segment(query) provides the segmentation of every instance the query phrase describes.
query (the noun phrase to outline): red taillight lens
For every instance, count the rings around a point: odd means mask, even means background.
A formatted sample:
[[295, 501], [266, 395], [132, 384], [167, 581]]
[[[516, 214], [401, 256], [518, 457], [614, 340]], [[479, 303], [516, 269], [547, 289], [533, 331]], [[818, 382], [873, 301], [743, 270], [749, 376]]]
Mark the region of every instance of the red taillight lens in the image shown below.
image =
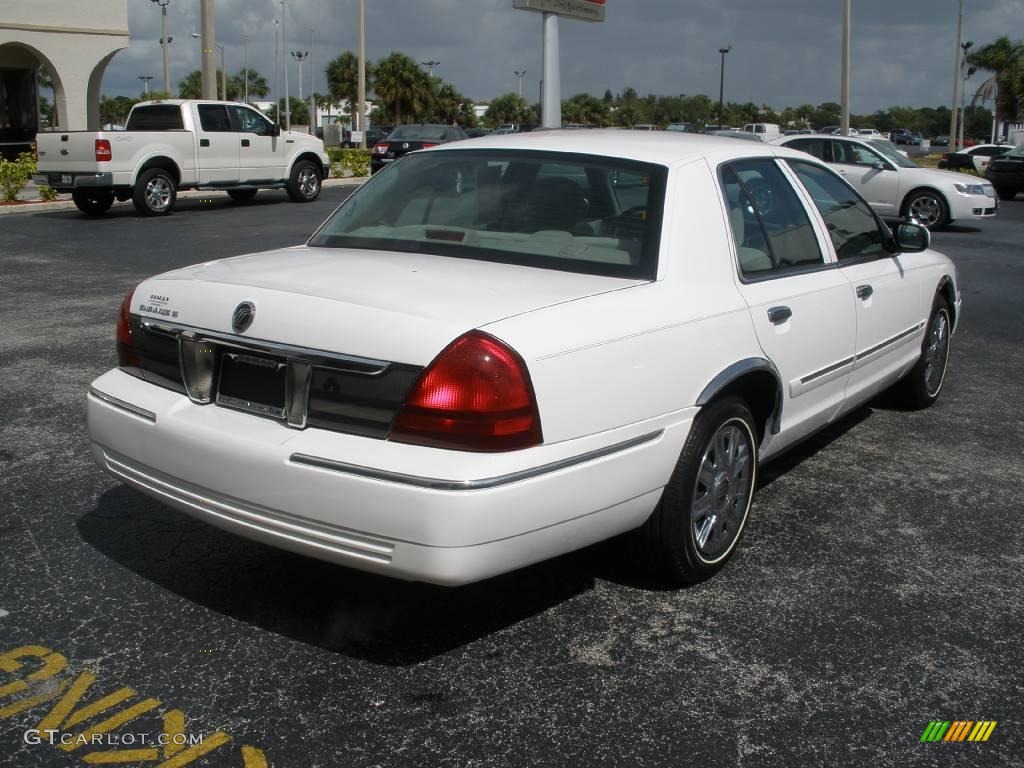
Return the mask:
[[442, 351], [417, 380], [396, 419], [389, 436], [393, 441], [467, 451], [511, 451], [538, 445], [542, 442], [541, 425], [531, 381], [525, 363], [515, 351], [494, 337], [479, 331], [472, 331], [459, 338]]
[[389, 144], [385, 143], [376, 143], [373, 148], [373, 153], [378, 155], [382, 155], [386, 154], [389, 148]]
[[424, 149], [430, 148], [438, 146], [438, 143], [424, 142], [421, 148]]
[[134, 340], [130, 323], [130, 317], [133, 295], [136, 289], [132, 288], [127, 294], [122, 301], [117, 321], [116, 332], [118, 363], [119, 367], [138, 367], [140, 362], [134, 347]]
[[95, 139], [95, 162], [106, 162], [112, 160], [112, 148], [109, 140], [103, 139]]

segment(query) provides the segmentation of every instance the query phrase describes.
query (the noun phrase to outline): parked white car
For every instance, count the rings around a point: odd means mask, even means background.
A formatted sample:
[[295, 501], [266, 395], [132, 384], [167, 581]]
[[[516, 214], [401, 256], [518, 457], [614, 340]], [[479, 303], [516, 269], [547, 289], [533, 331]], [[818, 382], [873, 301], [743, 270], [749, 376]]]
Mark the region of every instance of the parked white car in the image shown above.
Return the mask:
[[183, 100], [141, 102], [132, 108], [124, 131], [47, 131], [37, 134], [38, 172], [33, 180], [62, 192], [70, 192], [77, 207], [89, 216], [98, 216], [109, 210], [115, 200], [132, 200], [140, 215], [165, 215], [174, 208], [178, 189], [190, 188], [225, 192], [240, 203], [252, 200], [260, 189], [285, 189], [293, 202], [315, 201], [329, 172], [329, 160], [321, 140], [301, 132], [282, 132], [279, 127], [249, 105], [230, 102]]
[[852, 188], [825, 165], [800, 151], [704, 136], [614, 131], [553, 131], [487, 137], [412, 153], [375, 176], [342, 205], [303, 246], [204, 263], [147, 279], [126, 294], [117, 323], [118, 367], [95, 379], [87, 395], [88, 430], [97, 462], [124, 482], [208, 523], [290, 550], [390, 576], [446, 584], [476, 581], [632, 530], [644, 548], [643, 561], [678, 583], [708, 579], [732, 556], [747, 522], [761, 464], [894, 384], [911, 407], [930, 406], [940, 395], [961, 303], [954, 264], [928, 248], [928, 230], [908, 222], [891, 231]]
[[977, 220], [996, 216], [999, 203], [991, 183], [981, 179], [966, 178], [963, 174], [920, 167], [889, 142], [857, 138], [819, 135], [811, 136], [784, 137], [772, 143], [806, 152], [826, 162], [860, 192], [880, 215], [890, 218], [912, 217], [930, 230], [942, 228], [954, 220]]

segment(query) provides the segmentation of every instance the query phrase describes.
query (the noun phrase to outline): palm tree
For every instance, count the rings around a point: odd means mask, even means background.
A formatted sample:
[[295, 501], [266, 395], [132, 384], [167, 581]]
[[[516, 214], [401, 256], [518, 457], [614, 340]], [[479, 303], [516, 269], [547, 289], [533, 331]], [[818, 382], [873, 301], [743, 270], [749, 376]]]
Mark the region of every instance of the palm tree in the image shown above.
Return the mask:
[[[248, 91], [249, 97], [265, 97], [270, 90], [267, 80], [256, 70], [248, 68]], [[246, 70], [244, 68], [228, 79], [228, 92], [231, 99], [244, 98], [246, 90]]]
[[394, 52], [376, 64], [376, 79], [374, 89], [377, 95], [384, 103], [384, 107], [393, 111], [396, 125], [401, 123], [403, 111], [415, 119], [427, 110], [431, 101], [432, 85], [427, 74], [423, 72], [413, 59], [401, 52]]
[[[356, 54], [346, 51], [330, 62], [325, 69], [328, 85], [328, 94], [334, 103], [348, 102], [350, 113], [355, 113], [358, 105], [358, 58]], [[367, 61], [366, 72], [366, 92], [373, 90], [374, 66]]]
[[972, 107], [991, 98], [995, 105], [995, 111], [1001, 118], [1011, 120], [1018, 119], [1024, 99], [1024, 43], [1011, 41], [1008, 37], [1002, 36], [992, 43], [979, 48], [967, 56], [967, 63], [993, 73], [991, 77], [982, 82], [971, 101]]

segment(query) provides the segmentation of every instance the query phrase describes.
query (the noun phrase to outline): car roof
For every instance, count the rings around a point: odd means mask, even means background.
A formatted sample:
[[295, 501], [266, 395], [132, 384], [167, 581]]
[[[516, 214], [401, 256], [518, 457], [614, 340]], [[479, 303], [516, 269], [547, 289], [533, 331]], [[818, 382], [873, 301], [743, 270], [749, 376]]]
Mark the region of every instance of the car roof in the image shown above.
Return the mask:
[[734, 138], [677, 132], [626, 132], [608, 129], [576, 130], [555, 129], [513, 134], [490, 134], [483, 137], [445, 144], [429, 151], [457, 151], [461, 149], [497, 149], [551, 151], [605, 156], [671, 166], [708, 157], [720, 161], [737, 158], [782, 154], [806, 159], [807, 154], [760, 142], [739, 141]]

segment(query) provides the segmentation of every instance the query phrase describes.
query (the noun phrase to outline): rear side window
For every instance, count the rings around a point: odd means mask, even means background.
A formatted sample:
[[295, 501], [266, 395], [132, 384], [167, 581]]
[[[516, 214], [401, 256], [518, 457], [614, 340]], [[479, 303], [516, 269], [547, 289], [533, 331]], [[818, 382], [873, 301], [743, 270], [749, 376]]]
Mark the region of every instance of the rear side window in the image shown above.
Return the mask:
[[825, 162], [831, 162], [830, 146], [829, 148], [830, 141], [823, 139], [799, 139], [786, 143], [786, 147], [805, 152]]
[[176, 105], [154, 105], [137, 107], [132, 111], [126, 127], [127, 131], [145, 131], [180, 130], [184, 128], [180, 107]]
[[824, 258], [809, 218], [792, 185], [772, 159], [737, 161], [722, 169], [723, 188], [729, 210], [731, 227], [743, 276], [763, 277], [824, 264]]
[[201, 129], [206, 132], [231, 132], [232, 128], [227, 109], [224, 105], [202, 104], [197, 107], [200, 119]]

